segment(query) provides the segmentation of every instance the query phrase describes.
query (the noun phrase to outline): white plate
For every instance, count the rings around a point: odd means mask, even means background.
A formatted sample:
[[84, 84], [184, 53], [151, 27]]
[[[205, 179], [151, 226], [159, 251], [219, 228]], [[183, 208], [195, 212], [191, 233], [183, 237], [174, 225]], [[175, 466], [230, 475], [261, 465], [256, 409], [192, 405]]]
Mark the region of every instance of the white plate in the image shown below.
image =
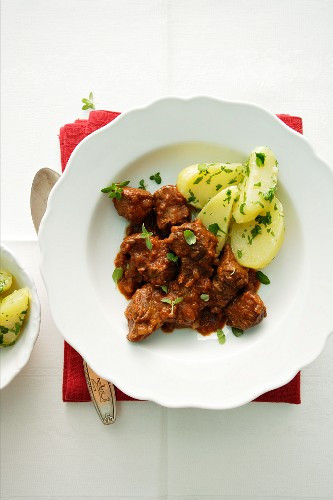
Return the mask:
[[33, 280], [9, 249], [1, 244], [1, 268], [11, 273], [14, 277], [14, 282], [9, 292], [13, 291], [20, 288], [27, 287], [30, 293], [30, 300], [29, 309], [24, 324], [24, 328], [17, 342], [12, 346], [0, 349], [0, 389], [8, 385], [23, 368], [29, 360], [31, 354], [39, 333], [41, 315], [40, 304], [35, 285]]
[[[150, 400], [169, 407], [195, 407], [223, 409], [242, 405], [263, 393], [289, 382], [300, 369], [315, 359], [321, 351], [328, 336], [333, 330], [332, 284], [333, 280], [333, 174], [331, 169], [317, 157], [306, 140], [268, 112], [253, 104], [223, 101], [204, 96], [188, 99], [164, 98], [146, 107], [122, 114], [110, 124], [89, 136], [74, 150], [64, 174], [51, 194], [46, 214], [40, 227], [41, 267], [56, 325], [64, 337], [86, 360], [97, 373], [113, 382], [123, 391], [136, 398]], [[260, 293], [267, 307], [269, 317], [238, 339], [228, 334], [226, 344], [221, 345], [215, 340], [199, 342], [195, 330], [177, 330], [169, 336], [159, 331], [140, 343], [131, 343], [126, 339], [127, 325], [123, 312], [128, 302], [117, 290], [111, 278], [115, 257], [124, 234], [125, 220], [117, 215], [112, 203], [100, 190], [111, 183], [129, 180], [134, 187], [157, 171], [161, 172], [162, 184], [175, 183], [179, 171], [189, 164], [203, 162], [244, 161], [251, 150], [258, 145], [267, 145], [275, 152], [280, 166], [278, 196], [284, 204], [286, 223], [286, 238], [279, 255], [265, 271], [271, 279], [271, 285], [260, 287]], [[155, 190], [158, 186], [149, 180], [148, 189]]]

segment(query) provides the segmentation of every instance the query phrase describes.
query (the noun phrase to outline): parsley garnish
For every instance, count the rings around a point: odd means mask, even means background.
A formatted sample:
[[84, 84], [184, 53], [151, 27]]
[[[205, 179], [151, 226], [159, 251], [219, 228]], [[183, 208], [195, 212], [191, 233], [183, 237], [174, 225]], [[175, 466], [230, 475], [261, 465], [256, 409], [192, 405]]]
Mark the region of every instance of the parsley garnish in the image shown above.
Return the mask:
[[187, 198], [187, 202], [190, 203], [196, 203], [194, 202], [198, 201], [196, 197], [191, 189], [189, 189], [189, 191], [190, 197]]
[[241, 336], [244, 332], [242, 329], [234, 327], [232, 327], [232, 333], [237, 337]]
[[228, 182], [229, 185], [237, 183], [237, 178], [236, 177], [232, 179]]
[[218, 231], [222, 231], [218, 224], [219, 223], [213, 223], [208, 226], [208, 230], [213, 234], [216, 236], [218, 232]]
[[173, 262], [177, 262], [178, 260], [178, 256], [177, 256], [172, 253], [167, 253], [167, 257], [169, 261]]
[[274, 186], [274, 187], [270, 189], [264, 194], [263, 195], [264, 199], [270, 202], [272, 202], [273, 199], [275, 194], [276, 188], [276, 186]]
[[270, 284], [270, 279], [261, 271], [257, 271], [256, 274], [257, 279], [263, 284], [267, 285]]
[[264, 166], [266, 155], [263, 153], [255, 153], [256, 157], [256, 164], [259, 168], [260, 167]]
[[226, 340], [226, 337], [222, 329], [218, 329], [216, 333], [217, 333], [217, 337], [220, 344], [224, 344]]
[[263, 224], [266, 228], [266, 226], [271, 224], [272, 220], [272, 218], [270, 212], [266, 212], [266, 215], [258, 215], [255, 219], [259, 224]]
[[222, 187], [222, 185], [221, 184], [217, 184], [216, 187], [216, 191], [220, 190]]
[[196, 237], [194, 233], [190, 230], [185, 230], [184, 233], [184, 237], [189, 246], [195, 244], [196, 240]]
[[94, 111], [95, 107], [93, 100], [93, 94], [91, 91], [88, 98], [84, 98], [83, 97], [82, 102], [84, 105], [82, 106], [82, 110], [93, 109]]
[[240, 205], [240, 209], [239, 209], [241, 214], [245, 215], [244, 208], [246, 204], [247, 203], [244, 203]]
[[201, 294], [200, 297], [200, 299], [206, 302], [209, 301], [210, 296], [207, 294]]
[[141, 189], [146, 190], [146, 186], [144, 180], [145, 179], [141, 179], [139, 183], [139, 189]]
[[161, 289], [166, 293], [168, 292], [168, 289], [166, 285], [161, 285]]
[[241, 259], [243, 254], [242, 250], [237, 250], [237, 255], [239, 259]]
[[198, 184], [202, 181], [203, 177], [204, 176], [201, 176], [197, 177], [197, 179], [192, 183], [194, 184]]
[[232, 191], [229, 188], [226, 192], [226, 196], [227, 195], [225, 199], [222, 201], [228, 201], [226, 202], [230, 203]]
[[157, 173], [150, 176], [150, 180], [154, 180], [157, 184], [161, 184], [162, 180], [160, 174], [160, 172], [157, 172]]
[[256, 224], [252, 230], [251, 228], [252, 239], [254, 239], [259, 233], [260, 235], [262, 230], [261, 226]]
[[197, 167], [200, 173], [201, 172], [207, 171], [209, 165], [205, 164], [198, 164]]
[[256, 187], [261, 187], [261, 182], [258, 182], [253, 185]]
[[183, 301], [183, 297], [179, 297], [174, 300], [168, 299], [170, 298], [165, 298], [161, 299], [161, 302], [167, 303], [171, 305], [171, 315], [173, 315], [174, 310], [174, 306], [182, 301]]
[[145, 227], [144, 222], [142, 225], [142, 233], [140, 234], [141, 238], [143, 238], [145, 239], [146, 247], [150, 250], [152, 250], [152, 243], [150, 238], [153, 234], [152, 232], [148, 232], [146, 228]]
[[101, 192], [106, 193], [108, 193], [108, 197], [112, 199], [115, 198], [119, 200], [121, 199], [123, 191], [123, 187], [127, 186], [130, 182], [131, 181], [123, 181], [125, 182], [117, 183], [112, 183], [112, 185], [108, 187], [101, 189]]
[[123, 274], [123, 268], [115, 268], [112, 274], [112, 278], [115, 283], [117, 284], [120, 279], [122, 278]]

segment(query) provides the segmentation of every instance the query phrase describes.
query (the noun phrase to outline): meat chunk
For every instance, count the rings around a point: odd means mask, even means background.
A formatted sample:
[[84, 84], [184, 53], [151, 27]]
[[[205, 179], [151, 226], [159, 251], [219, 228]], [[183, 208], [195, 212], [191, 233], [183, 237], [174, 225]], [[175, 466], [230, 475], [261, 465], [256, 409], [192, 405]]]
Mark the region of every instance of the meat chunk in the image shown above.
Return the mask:
[[164, 233], [169, 233], [171, 226], [180, 225], [190, 220], [190, 211], [185, 198], [178, 190], [176, 186], [170, 185], [165, 185], [154, 193], [155, 204], [155, 208], [157, 219], [157, 227]]
[[257, 293], [248, 290], [238, 295], [224, 310], [226, 317], [226, 324], [230, 326], [245, 330], [254, 326], [261, 322], [263, 318], [267, 316], [265, 305]]
[[260, 282], [256, 274], [256, 270], [254, 269], [249, 268], [248, 271], [248, 282], [246, 286], [246, 289], [249, 290], [256, 292], [257, 292], [260, 286]]
[[118, 214], [124, 217], [133, 224], [139, 224], [152, 212], [154, 204], [154, 198], [152, 194], [146, 190], [129, 187], [122, 187], [121, 199], [113, 198], [113, 202]]
[[[216, 236], [206, 229], [200, 220], [196, 219], [195, 221], [185, 223], [179, 226], [173, 226], [169, 237], [164, 240], [172, 251], [181, 259], [180, 272], [178, 278], [178, 283], [186, 283], [186, 286], [191, 286], [200, 277], [210, 277], [213, 273], [213, 266], [216, 262], [216, 250], [217, 240]], [[185, 236], [193, 233], [195, 237], [191, 240], [187, 240]]]
[[157, 236], [150, 236], [151, 250], [147, 246], [147, 241], [143, 238], [141, 234], [135, 234], [125, 237], [121, 245], [120, 250], [115, 262], [117, 267], [123, 267], [123, 277], [118, 283], [119, 289], [127, 296], [131, 296], [137, 288], [143, 282], [149, 282], [153, 285], [162, 285], [174, 278], [177, 272], [177, 264], [169, 260], [167, 255], [170, 251], [164, 240], [160, 240]]
[[230, 245], [226, 244], [224, 247], [215, 275], [212, 282], [212, 292], [214, 300], [213, 312], [218, 312], [218, 310], [225, 306], [235, 297], [239, 290], [243, 288], [248, 282], [248, 268], [242, 267], [236, 260], [232, 252]]
[[125, 315], [128, 321], [129, 331], [127, 337], [129, 341], [136, 342], [140, 341], [147, 337], [159, 328], [166, 322], [170, 314], [170, 305], [162, 301], [165, 295], [161, 288], [152, 286], [151, 284], [145, 284], [142, 288], [138, 289], [134, 294], [131, 301], [127, 307], [125, 313]]
[[169, 284], [168, 291], [166, 297], [171, 300], [171, 307], [173, 302], [175, 306], [171, 308], [171, 314], [167, 322], [173, 324], [175, 328], [192, 327], [197, 320], [201, 312], [205, 307], [207, 303], [200, 297], [204, 294], [209, 296], [211, 285], [209, 278], [202, 278], [202, 277], [195, 281], [195, 286], [186, 286], [186, 284], [181, 284], [176, 280], [175, 280]]

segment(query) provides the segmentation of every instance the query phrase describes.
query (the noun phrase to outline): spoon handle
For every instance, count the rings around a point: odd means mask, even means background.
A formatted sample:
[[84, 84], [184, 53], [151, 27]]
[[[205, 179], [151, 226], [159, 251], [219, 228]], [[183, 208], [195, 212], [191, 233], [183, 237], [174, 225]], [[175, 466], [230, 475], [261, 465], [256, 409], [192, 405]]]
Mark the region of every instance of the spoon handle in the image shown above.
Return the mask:
[[115, 390], [113, 384], [99, 377], [88, 365], [84, 359], [83, 362], [85, 375], [89, 392], [97, 412], [103, 424], [108, 425], [114, 423], [116, 419], [116, 399]]
[[[100, 377], [83, 361], [85, 375], [90, 395], [99, 416], [102, 422], [107, 425], [114, 423], [116, 419], [116, 402], [115, 389], [112, 383], [105, 380]], [[30, 202], [32, 219], [37, 234], [38, 234], [40, 223], [46, 210], [48, 198], [50, 193], [60, 176], [57, 172], [49, 168], [42, 168], [35, 176], [32, 184]]]

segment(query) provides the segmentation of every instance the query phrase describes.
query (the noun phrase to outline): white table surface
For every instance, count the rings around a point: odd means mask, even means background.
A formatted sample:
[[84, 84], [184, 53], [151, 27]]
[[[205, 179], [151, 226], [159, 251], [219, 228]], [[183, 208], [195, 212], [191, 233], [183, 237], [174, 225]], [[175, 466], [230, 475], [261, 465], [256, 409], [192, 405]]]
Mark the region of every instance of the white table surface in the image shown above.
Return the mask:
[[126, 110], [167, 94], [183, 96], [205, 94], [223, 98], [256, 102], [273, 112], [295, 114], [303, 117], [305, 135], [323, 159], [330, 163], [333, 155], [333, 62], [333, 2], [329, 0], [61, 0], [2, 0], [2, 239], [24, 263], [35, 279], [42, 305], [42, 321], [40, 335], [28, 365], [1, 394], [1, 499], [201, 499], [333, 499], [333, 340], [332, 336], [319, 358], [302, 372], [302, 405], [252, 403], [230, 411], [169, 410], [152, 403], [122, 402], [118, 404], [118, 418], [115, 426], [102, 426], [91, 403], [64, 404], [61, 399], [63, 341], [51, 318], [46, 292], [39, 271], [39, 249], [30, 216], [29, 201], [31, 183], [35, 172], [46, 165], [60, 171], [58, 136], [60, 125], [89, 115], [81, 109], [81, 99], [93, 90], [97, 109]]

